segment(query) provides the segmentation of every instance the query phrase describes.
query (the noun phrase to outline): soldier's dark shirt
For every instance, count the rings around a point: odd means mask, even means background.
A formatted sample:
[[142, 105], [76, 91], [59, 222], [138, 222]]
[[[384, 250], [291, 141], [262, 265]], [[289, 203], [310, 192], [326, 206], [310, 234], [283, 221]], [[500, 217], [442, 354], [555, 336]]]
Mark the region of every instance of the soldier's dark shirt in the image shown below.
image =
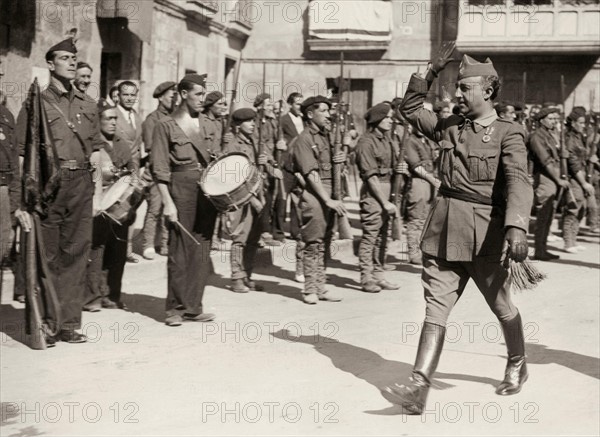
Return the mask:
[[362, 135], [358, 141], [356, 148], [356, 162], [360, 172], [360, 177], [365, 181], [375, 175], [382, 177], [390, 176], [393, 172], [395, 151], [391, 140], [379, 130], [375, 129]]

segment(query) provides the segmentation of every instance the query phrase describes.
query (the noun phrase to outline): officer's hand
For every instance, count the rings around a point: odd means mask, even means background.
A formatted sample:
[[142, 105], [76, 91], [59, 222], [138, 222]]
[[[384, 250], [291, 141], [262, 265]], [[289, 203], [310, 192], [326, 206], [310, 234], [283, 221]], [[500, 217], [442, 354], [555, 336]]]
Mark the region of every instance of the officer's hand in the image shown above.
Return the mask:
[[276, 144], [276, 149], [282, 151], [286, 151], [287, 149], [287, 144], [285, 140], [278, 140]]
[[266, 165], [268, 162], [268, 158], [266, 154], [260, 154], [257, 161], [259, 165]]
[[346, 210], [344, 205], [343, 202], [337, 200], [329, 199], [329, 200], [326, 204], [327, 207], [335, 211], [338, 215], [342, 216], [346, 215]]
[[340, 150], [333, 158], [333, 162], [336, 164], [341, 164], [345, 163], [347, 159], [347, 155], [345, 152], [341, 151]]
[[172, 201], [168, 202], [167, 201], [164, 205], [163, 213], [166, 218], [171, 222], [177, 222], [178, 220], [178, 213], [177, 209]]
[[594, 196], [595, 192], [595, 190], [592, 184], [586, 182], [583, 186], [583, 188], [587, 197], [591, 197]]
[[282, 180], [283, 178], [283, 174], [281, 169], [277, 168], [276, 167], [273, 171], [273, 176], [275, 179]]
[[567, 180], [563, 179], [559, 179], [558, 184], [559, 188], [564, 189], [568, 189], [570, 186], [569, 182]]
[[398, 211], [395, 204], [391, 202], [386, 202], [384, 205], [384, 207], [388, 215], [392, 216], [396, 215]]
[[394, 170], [395, 173], [398, 174], [403, 174], [408, 176], [409, 174], [409, 168], [407, 163], [406, 162], [402, 162], [402, 163], [397, 164]]
[[528, 252], [528, 245], [525, 231], [515, 227], [510, 227], [507, 231], [505, 237], [504, 250], [509, 258], [517, 262], [522, 262], [527, 258]]
[[227, 144], [233, 142], [234, 138], [234, 135], [230, 132], [228, 133], [226, 133], [223, 137], [223, 142]]
[[30, 214], [27, 212], [20, 209], [15, 210], [15, 217], [18, 221], [21, 227], [24, 232], [30, 232], [32, 227], [32, 223]]
[[447, 42], [442, 45], [438, 53], [434, 57], [431, 61], [431, 66], [430, 68], [436, 75], [440, 73], [452, 59], [451, 57], [456, 45], [456, 41], [450, 41], [452, 42]]

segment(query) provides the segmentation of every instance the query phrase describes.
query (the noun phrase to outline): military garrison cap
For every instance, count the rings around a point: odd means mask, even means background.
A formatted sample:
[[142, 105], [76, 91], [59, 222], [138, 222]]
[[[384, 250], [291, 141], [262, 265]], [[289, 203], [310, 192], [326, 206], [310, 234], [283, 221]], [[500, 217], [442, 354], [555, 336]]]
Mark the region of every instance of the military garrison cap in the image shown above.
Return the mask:
[[98, 108], [98, 113], [101, 114], [106, 111], [112, 109], [116, 109], [116, 106], [112, 105], [105, 99], [100, 99], [98, 102], [97, 106]]
[[157, 98], [161, 96], [167, 91], [173, 88], [177, 85], [176, 83], [171, 81], [167, 81], [160, 84], [156, 87], [153, 93], [153, 98]]
[[53, 46], [47, 51], [46, 56], [46, 61], [52, 60], [54, 52], [59, 51], [64, 51], [75, 54], [77, 53], [77, 49], [75, 45], [74, 41], [72, 37], [71, 37], [64, 40]]
[[323, 96], [319, 95], [318, 96], [312, 97], [307, 98], [301, 105], [301, 110], [304, 115], [306, 115], [306, 111], [311, 107], [317, 104], [326, 103], [330, 109], [331, 107], [331, 101], [327, 98]]
[[207, 74], [203, 74], [201, 75], [197, 74], [193, 73], [195, 74], [188, 74], [183, 77], [182, 82], [185, 81], [197, 84], [202, 86], [205, 87], [206, 85]]
[[488, 58], [482, 63], [479, 62], [467, 55], [464, 55], [461, 63], [459, 69], [459, 73], [458, 78], [459, 80], [470, 77], [483, 76], [499, 76], [495, 69], [491, 60]]
[[242, 108], [233, 112], [232, 116], [232, 120], [234, 124], [238, 125], [246, 121], [253, 120], [256, 116], [256, 111], [250, 108]]

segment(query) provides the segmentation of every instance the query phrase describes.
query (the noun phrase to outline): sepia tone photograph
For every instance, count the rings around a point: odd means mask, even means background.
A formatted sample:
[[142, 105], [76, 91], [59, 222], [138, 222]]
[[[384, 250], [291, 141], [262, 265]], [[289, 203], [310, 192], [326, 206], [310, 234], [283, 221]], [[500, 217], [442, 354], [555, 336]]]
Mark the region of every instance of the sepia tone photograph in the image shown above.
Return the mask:
[[0, 0], [0, 437], [383, 436], [599, 436], [600, 425], [600, 0]]

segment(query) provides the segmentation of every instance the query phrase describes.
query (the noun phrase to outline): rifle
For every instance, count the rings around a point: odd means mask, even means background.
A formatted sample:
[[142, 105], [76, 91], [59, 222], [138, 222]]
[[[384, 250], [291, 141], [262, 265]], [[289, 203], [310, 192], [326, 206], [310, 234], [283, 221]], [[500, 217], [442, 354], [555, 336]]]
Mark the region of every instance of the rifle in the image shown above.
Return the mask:
[[[282, 89], [281, 99], [279, 101], [279, 112], [277, 116], [277, 142], [284, 140], [283, 129], [282, 131], [281, 120], [283, 111], [284, 103], [283, 91], [284, 87], [284, 72], [285, 66], [282, 64], [282, 79], [281, 83]], [[273, 190], [272, 209], [273, 221], [275, 222], [277, 214], [275, 210], [277, 199], [280, 195], [285, 200], [285, 189], [282, 181], [275, 178], [274, 181], [275, 186]], [[281, 149], [280, 151], [275, 144], [274, 157], [275, 167], [279, 168], [281, 159]]]
[[[396, 207], [397, 211], [392, 222], [392, 239], [395, 241], [400, 241], [402, 234], [402, 218], [401, 214], [402, 194], [405, 182], [404, 175], [399, 173], [396, 173], [394, 168], [392, 187], [390, 196], [390, 200]], [[397, 145], [396, 165], [404, 163], [404, 148], [408, 137], [409, 131], [408, 127], [406, 123], [401, 123], [404, 127], [403, 136], [400, 142], [398, 143], [399, 140], [397, 130], [397, 123], [394, 122], [392, 133], [392, 140], [394, 145]]]
[[[567, 160], [569, 155], [566, 145], [565, 136], [565, 128], [566, 130], [565, 119], [566, 104], [565, 97], [565, 88], [564, 75], [561, 75], [560, 91], [563, 110], [561, 111], [560, 122], [561, 129], [560, 130], [560, 169], [561, 179], [569, 181], [568, 172], [568, 164]], [[571, 188], [563, 189], [561, 188], [557, 196], [556, 209], [557, 211], [564, 202], [566, 206], [574, 202], [574, 197], [570, 189]], [[563, 202], [562, 202], [565, 192], [570, 198]]]
[[593, 130], [590, 135], [591, 119], [593, 115], [593, 110], [595, 98], [595, 90], [590, 90], [590, 100], [589, 113], [586, 119], [586, 135], [591, 136], [591, 140], [587, 137], [588, 155], [588, 162], [586, 171], [587, 175], [586, 174], [587, 181], [591, 183], [594, 169], [594, 163], [590, 161], [592, 157], [596, 152], [595, 140], [598, 132], [598, 126], [597, 117], [594, 117], [594, 126]]
[[[333, 173], [333, 200], [343, 201], [342, 184], [342, 175], [344, 164], [332, 163]], [[343, 240], [353, 239], [351, 227], [347, 215], [340, 216], [336, 214], [337, 225], [340, 239]], [[334, 140], [332, 157], [341, 152], [343, 148], [342, 141], [342, 122], [339, 116], [334, 126]], [[343, 95], [342, 87], [344, 75], [344, 53], [342, 50], [341, 54], [340, 97], [344, 96]], [[338, 113], [341, 117], [343, 105], [340, 100], [340, 110]]]
[[[259, 122], [257, 128], [259, 129], [258, 134], [258, 150], [257, 154], [259, 157], [264, 154], [263, 129], [265, 122], [264, 114], [264, 110], [260, 109], [258, 112]], [[258, 196], [261, 203], [264, 207], [265, 203], [264, 190], [264, 181], [266, 180], [265, 173], [265, 164], [258, 164], [259, 172], [263, 180], [263, 187], [259, 188]]]
[[232, 118], [232, 115], [234, 111], [235, 100], [237, 97], [241, 67], [242, 63], [242, 52], [240, 52], [239, 60], [236, 66], [236, 70], [234, 82], [234, 87], [231, 96], [229, 106], [229, 113], [227, 119], [223, 120], [222, 129], [221, 150], [223, 150], [225, 145], [224, 138], [225, 136], [230, 130]]

